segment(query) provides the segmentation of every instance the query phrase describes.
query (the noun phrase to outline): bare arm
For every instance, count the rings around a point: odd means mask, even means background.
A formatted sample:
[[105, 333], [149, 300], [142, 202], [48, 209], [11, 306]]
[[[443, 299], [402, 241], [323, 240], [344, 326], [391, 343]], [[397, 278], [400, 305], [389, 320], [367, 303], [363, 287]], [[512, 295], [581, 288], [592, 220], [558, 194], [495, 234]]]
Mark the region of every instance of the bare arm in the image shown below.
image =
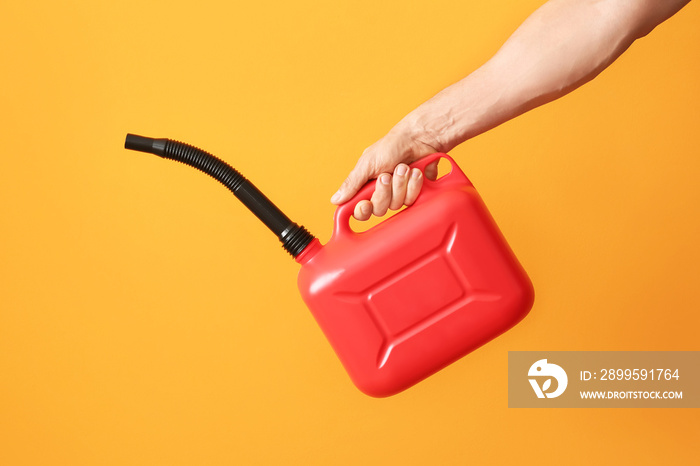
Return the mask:
[[[647, 34], [656, 26], [680, 10], [690, 0], [550, 0], [530, 16], [513, 34], [491, 59], [464, 79], [445, 89], [407, 115], [383, 138], [365, 150], [355, 167], [331, 201], [337, 204], [345, 202], [368, 180], [377, 177], [377, 187], [371, 201], [359, 202], [354, 215], [362, 221], [372, 214], [384, 215], [388, 208], [396, 209], [415, 200], [422, 183], [422, 175], [405, 171], [407, 164], [435, 151], [446, 152], [463, 142], [533, 108], [561, 97], [592, 79], [619, 57], [635, 40]], [[434, 177], [428, 169], [425, 176]]]

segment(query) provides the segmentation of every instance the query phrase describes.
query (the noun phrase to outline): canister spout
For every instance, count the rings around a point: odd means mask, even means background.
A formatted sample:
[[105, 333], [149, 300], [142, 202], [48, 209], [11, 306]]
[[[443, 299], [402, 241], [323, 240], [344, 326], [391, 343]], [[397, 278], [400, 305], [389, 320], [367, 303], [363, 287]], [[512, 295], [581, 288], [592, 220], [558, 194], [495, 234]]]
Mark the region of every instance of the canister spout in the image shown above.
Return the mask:
[[130, 134], [126, 135], [125, 148], [132, 150], [154, 154], [164, 158], [175, 160], [198, 169], [214, 178], [223, 184], [280, 239], [285, 249], [295, 258], [315, 239], [304, 227], [293, 222], [273, 203], [247, 179], [231, 166], [209, 153], [193, 146], [169, 139], [157, 139]]

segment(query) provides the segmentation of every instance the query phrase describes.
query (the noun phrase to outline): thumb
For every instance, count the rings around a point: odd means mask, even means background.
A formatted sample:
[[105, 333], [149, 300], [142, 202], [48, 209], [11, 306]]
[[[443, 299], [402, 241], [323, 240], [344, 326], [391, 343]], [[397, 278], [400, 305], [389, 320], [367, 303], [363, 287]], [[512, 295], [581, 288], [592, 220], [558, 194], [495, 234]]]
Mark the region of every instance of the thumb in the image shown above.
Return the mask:
[[338, 205], [345, 202], [354, 196], [365, 183], [369, 180], [371, 175], [365, 164], [361, 159], [351, 172], [335, 194], [331, 197], [331, 203]]

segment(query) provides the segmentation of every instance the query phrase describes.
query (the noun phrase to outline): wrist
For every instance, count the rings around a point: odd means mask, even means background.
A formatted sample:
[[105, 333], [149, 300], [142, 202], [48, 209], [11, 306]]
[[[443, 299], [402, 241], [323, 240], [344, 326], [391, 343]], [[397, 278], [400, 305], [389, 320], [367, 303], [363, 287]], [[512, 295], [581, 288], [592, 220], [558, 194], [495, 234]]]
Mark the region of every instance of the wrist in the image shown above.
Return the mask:
[[448, 116], [439, 112], [433, 113], [425, 112], [419, 107], [401, 120], [390, 132], [396, 135], [400, 138], [411, 142], [414, 147], [414, 151], [423, 155], [434, 152], [448, 152], [460, 142], [454, 142], [454, 138], [452, 135], [453, 123]]
[[468, 78], [445, 89], [407, 115], [396, 126], [413, 140], [429, 146], [440, 152], [446, 153], [476, 134], [472, 134], [474, 127], [478, 125], [481, 109], [477, 102], [469, 98], [471, 94], [464, 87]]
[[510, 97], [503, 92], [504, 84], [499, 78], [499, 73], [495, 71], [492, 63], [488, 62], [465, 78], [443, 90], [429, 100], [418, 107], [396, 125], [411, 138], [432, 147], [441, 152], [448, 152], [463, 142], [505, 121], [508, 112], [504, 112], [504, 106], [510, 105]]

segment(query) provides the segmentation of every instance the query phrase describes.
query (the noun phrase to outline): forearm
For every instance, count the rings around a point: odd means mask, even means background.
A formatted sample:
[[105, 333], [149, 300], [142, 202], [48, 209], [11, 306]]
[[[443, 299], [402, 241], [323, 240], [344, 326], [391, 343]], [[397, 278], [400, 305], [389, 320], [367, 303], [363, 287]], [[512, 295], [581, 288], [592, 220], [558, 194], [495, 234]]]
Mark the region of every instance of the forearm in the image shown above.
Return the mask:
[[409, 114], [393, 129], [441, 151], [447, 151], [464, 141], [531, 109], [560, 97], [592, 79], [615, 60], [638, 38], [644, 35], [683, 6], [689, 0], [552, 0], [533, 13], [514, 33], [491, 60], [462, 80], [444, 90]]

